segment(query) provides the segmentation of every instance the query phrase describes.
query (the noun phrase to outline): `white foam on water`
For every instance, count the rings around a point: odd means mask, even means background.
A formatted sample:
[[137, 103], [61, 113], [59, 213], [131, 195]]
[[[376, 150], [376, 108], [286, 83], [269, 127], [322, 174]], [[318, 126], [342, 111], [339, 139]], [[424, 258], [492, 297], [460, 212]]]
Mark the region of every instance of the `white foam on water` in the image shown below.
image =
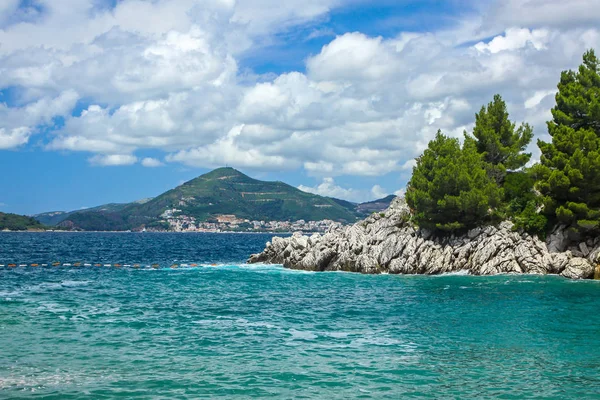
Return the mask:
[[86, 286], [90, 284], [92, 282], [90, 281], [80, 281], [66, 280], [61, 282], [61, 286], [66, 287], [71, 287]]
[[0, 298], [6, 298], [6, 300], [12, 300], [12, 297], [19, 296], [23, 294], [24, 293], [20, 290], [15, 290], [13, 291], [0, 291]]
[[406, 345], [402, 341], [395, 339], [389, 338], [376, 336], [372, 336], [364, 337], [353, 340], [353, 343], [361, 345], [389, 346], [396, 346], [403, 345], [407, 346], [406, 351], [413, 351], [415, 350]]
[[25, 291], [30, 292], [34, 292], [45, 291], [52, 290], [61, 289], [64, 287], [60, 284], [62, 283], [52, 282], [43, 282], [38, 284], [24, 287]]
[[455, 271], [443, 273], [437, 276], [466, 276], [471, 275], [471, 274], [469, 270], [457, 270], [459, 271]]
[[291, 329], [287, 332], [292, 336], [291, 339], [294, 340], [313, 340], [319, 337], [311, 331], [302, 331], [294, 329]]
[[348, 337], [352, 334], [351, 333], [336, 331], [333, 331], [329, 332], [322, 332], [323, 335], [326, 336], [337, 339], [343, 339]]
[[279, 329], [279, 327], [275, 325], [265, 322], [260, 321], [254, 322], [249, 321], [243, 318], [239, 318], [235, 320], [235, 323], [240, 326], [248, 327], [261, 328], [275, 329]]
[[0, 390], [16, 389], [22, 392], [29, 392], [33, 393], [42, 390], [57, 387], [76, 385], [79, 386], [89, 385], [103, 381], [115, 382], [120, 377], [115, 377], [111, 375], [93, 376], [85, 375], [78, 373], [70, 373], [66, 372], [58, 373], [49, 373], [27, 369], [21, 372], [21, 376], [0, 376]]
[[69, 312], [71, 312], [71, 309], [65, 307], [57, 303], [49, 302], [41, 302], [37, 309], [41, 311], [46, 311], [55, 314]]

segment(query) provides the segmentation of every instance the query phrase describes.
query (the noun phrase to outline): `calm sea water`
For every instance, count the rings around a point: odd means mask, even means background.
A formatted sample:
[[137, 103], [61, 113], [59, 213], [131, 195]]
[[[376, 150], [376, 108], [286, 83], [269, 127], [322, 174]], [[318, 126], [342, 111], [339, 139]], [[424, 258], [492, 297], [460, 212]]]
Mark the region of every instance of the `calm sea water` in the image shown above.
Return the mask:
[[[57, 233], [0, 233], [0, 263], [140, 263], [142, 268], [88, 267], [0, 267], [0, 398], [263, 398], [501, 398], [600, 399], [600, 282], [576, 282], [555, 277], [521, 276], [472, 277], [456, 275], [433, 277], [411, 276], [367, 276], [344, 273], [310, 273], [286, 270], [277, 266], [249, 266], [242, 264], [249, 254], [261, 250], [270, 235], [223, 234]], [[169, 265], [198, 263], [197, 267], [162, 268]], [[143, 267], [155, 263], [162, 265], [157, 269]]]

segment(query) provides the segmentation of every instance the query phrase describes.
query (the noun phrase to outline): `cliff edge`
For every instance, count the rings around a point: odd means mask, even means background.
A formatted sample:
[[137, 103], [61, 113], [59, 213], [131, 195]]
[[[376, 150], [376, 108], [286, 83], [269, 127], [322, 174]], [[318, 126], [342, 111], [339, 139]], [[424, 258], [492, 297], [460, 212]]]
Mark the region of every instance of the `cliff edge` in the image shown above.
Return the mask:
[[437, 236], [427, 230], [416, 228], [409, 222], [410, 211], [403, 198], [396, 198], [385, 212], [373, 215], [353, 225], [330, 230], [326, 233], [307, 236], [296, 233], [288, 238], [273, 237], [262, 253], [251, 255], [247, 263], [260, 263], [283, 264], [286, 268], [316, 271], [346, 271], [372, 274], [379, 273], [404, 274], [437, 274], [462, 271], [475, 275], [489, 275], [507, 273], [556, 274], [573, 279], [587, 279], [600, 276], [600, 237], [576, 244], [569, 243], [563, 228], [557, 228], [544, 243], [538, 237], [513, 231], [513, 224], [505, 221], [498, 226], [489, 226], [473, 229], [462, 235]]

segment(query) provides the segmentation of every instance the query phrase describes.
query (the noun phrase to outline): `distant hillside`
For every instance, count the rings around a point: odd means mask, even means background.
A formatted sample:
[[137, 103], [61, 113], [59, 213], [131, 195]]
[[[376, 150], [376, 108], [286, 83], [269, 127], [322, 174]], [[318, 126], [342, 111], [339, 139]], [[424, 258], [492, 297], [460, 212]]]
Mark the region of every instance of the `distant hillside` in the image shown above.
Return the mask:
[[185, 183], [142, 204], [134, 203], [119, 205], [118, 210], [109, 207], [84, 210], [71, 213], [58, 224], [63, 227], [87, 230], [119, 230], [138, 229], [142, 227], [163, 227], [165, 211], [193, 217], [198, 221], [208, 221], [220, 215], [231, 214], [243, 219], [271, 221], [321, 220], [326, 219], [342, 222], [354, 222], [357, 218], [354, 203], [343, 205], [337, 200], [304, 192], [283, 182], [266, 182], [251, 178], [232, 168], [219, 168]]
[[356, 208], [356, 211], [361, 214], [369, 214], [375, 212], [379, 212], [384, 210], [388, 208], [391, 203], [396, 197], [395, 195], [390, 195], [384, 198], [372, 201], [359, 204]]
[[332, 200], [340, 205], [345, 208], [351, 210], [355, 210], [356, 208], [359, 204], [344, 200], [336, 198], [331, 198], [331, 200]]
[[111, 213], [120, 211], [133, 204], [143, 204], [152, 199], [144, 199], [131, 203], [111, 203], [81, 210], [71, 211], [55, 211], [42, 213], [33, 215], [34, 218], [43, 224], [51, 226], [55, 226], [68, 219], [75, 213], [81, 214], [93, 212], [96, 213]]
[[13, 230], [42, 230], [46, 228], [46, 227], [36, 220], [31, 217], [20, 215], [0, 212], [0, 230], [6, 230], [4, 229]]

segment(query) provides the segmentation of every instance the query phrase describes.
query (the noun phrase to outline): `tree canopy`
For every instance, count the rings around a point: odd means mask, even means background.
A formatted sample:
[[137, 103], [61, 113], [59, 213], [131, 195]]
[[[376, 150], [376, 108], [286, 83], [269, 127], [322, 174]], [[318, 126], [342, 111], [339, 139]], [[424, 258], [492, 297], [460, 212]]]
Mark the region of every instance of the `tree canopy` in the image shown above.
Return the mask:
[[[507, 170], [516, 170], [522, 168], [531, 159], [531, 153], [523, 153], [533, 137], [533, 131], [530, 125], [526, 123], [522, 124], [517, 128], [515, 123], [510, 121], [505, 102], [500, 95], [496, 94], [491, 102], [487, 106], [482, 106], [481, 111], [475, 115], [476, 120], [473, 134], [478, 152], [482, 154], [487, 166], [488, 171], [498, 183], [503, 183]], [[465, 137], [469, 135], [465, 131]]]
[[45, 227], [38, 221], [31, 217], [20, 215], [8, 213], [4, 213], [0, 212], [0, 230], [8, 229], [9, 230], [16, 230], [39, 229], [44, 229]]
[[548, 122], [548, 131], [553, 140], [549, 143], [539, 140], [538, 145], [542, 153], [539, 164], [536, 168], [538, 178], [537, 187], [543, 196], [545, 213], [581, 232], [590, 232], [599, 230], [600, 216], [600, 64], [593, 50], [588, 50], [583, 57], [583, 62], [577, 71], [568, 70], [562, 72], [556, 96], [556, 104], [552, 111], [552, 120]]
[[486, 172], [482, 157], [478, 152], [474, 140], [466, 140], [462, 148], [457, 138], [449, 138], [438, 131], [435, 139], [431, 141], [423, 154], [417, 159], [417, 163], [413, 170], [413, 174], [407, 188], [406, 198], [408, 205], [414, 210], [414, 219], [417, 224], [427, 228], [450, 231], [459, 229], [472, 227], [478, 224], [490, 214], [490, 210], [497, 205], [501, 197], [501, 190]]
[[413, 212], [413, 220], [420, 226], [442, 230], [454, 230], [474, 226], [501, 219], [511, 219], [517, 228], [544, 235], [550, 221], [570, 225], [574, 232], [589, 234], [600, 232], [600, 63], [592, 49], [583, 54], [583, 62], [576, 71], [562, 71], [556, 98], [556, 105], [551, 109], [553, 119], [547, 123], [552, 142], [537, 140], [541, 153], [540, 162], [531, 168], [525, 168], [532, 155], [524, 152], [533, 137], [532, 128], [525, 122], [518, 127], [509, 119], [506, 104], [500, 95], [495, 95], [492, 101], [477, 113], [472, 136], [466, 133], [462, 149], [457, 139], [444, 136], [440, 131], [418, 159], [407, 187], [406, 199]]

